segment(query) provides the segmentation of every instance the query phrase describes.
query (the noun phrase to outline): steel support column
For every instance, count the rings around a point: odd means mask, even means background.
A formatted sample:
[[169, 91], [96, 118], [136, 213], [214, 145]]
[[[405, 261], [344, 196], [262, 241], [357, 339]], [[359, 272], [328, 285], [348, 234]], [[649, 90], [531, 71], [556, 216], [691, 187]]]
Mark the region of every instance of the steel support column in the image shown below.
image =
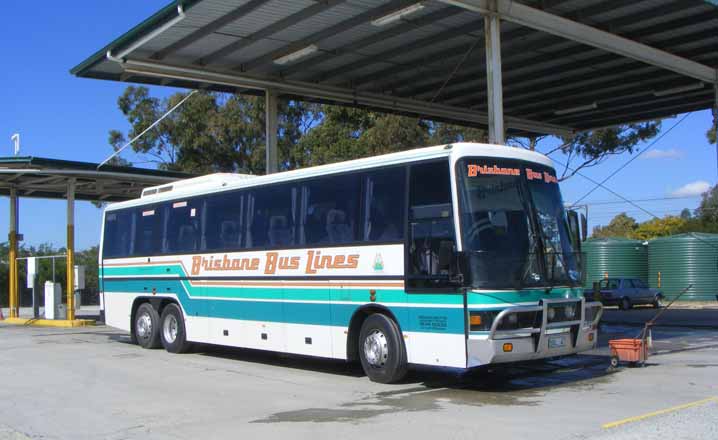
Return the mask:
[[273, 89], [266, 89], [265, 94], [265, 112], [266, 134], [266, 174], [276, 173], [278, 169], [277, 138], [278, 132], [278, 106], [277, 91]]
[[[500, 20], [498, 14], [492, 13], [488, 13], [484, 19], [485, 23], [484, 27], [486, 51], [486, 72], [487, 82], [489, 143], [496, 144], [505, 144], [505, 134], [503, 108], [502, 77], [501, 54], [500, 25]], [[489, 5], [495, 12], [496, 8], [495, 1], [490, 1]]]
[[8, 288], [9, 314], [10, 319], [19, 317], [18, 273], [17, 266], [17, 262], [18, 242], [17, 238], [18, 218], [18, 199], [16, 189], [11, 187], [10, 192], [9, 240], [9, 290]]
[[717, 165], [718, 163], [718, 68], [716, 71], [716, 78], [714, 84], [714, 102], [712, 111], [713, 115], [713, 126], [714, 134], [716, 137], [716, 145]]
[[68, 182], [67, 193], [67, 234], [66, 281], [67, 285], [66, 289], [67, 295], [67, 320], [75, 320], [74, 299], [74, 225], [75, 191], [75, 180], [71, 178]]

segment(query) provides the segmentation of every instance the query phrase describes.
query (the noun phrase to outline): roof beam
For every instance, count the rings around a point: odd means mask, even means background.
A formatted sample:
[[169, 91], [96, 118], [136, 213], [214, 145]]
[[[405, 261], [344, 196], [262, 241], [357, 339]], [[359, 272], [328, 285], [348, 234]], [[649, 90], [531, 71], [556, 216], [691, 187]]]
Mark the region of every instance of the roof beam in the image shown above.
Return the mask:
[[[543, 63], [553, 63], [556, 58], [568, 57], [569, 62], [563, 64], [571, 68], [583, 68], [587, 65], [594, 66], [601, 63], [614, 61], [619, 58], [613, 53], [601, 53], [597, 56], [585, 59], [578, 63], [570, 59], [572, 55], [586, 52], [585, 47], [578, 45], [568, 48], [559, 49], [555, 54], [545, 52], [548, 48], [556, 45], [556, 37], [550, 36], [535, 41], [525, 46], [518, 47], [517, 50], [502, 54], [506, 62], [516, 55], [520, 58], [534, 48], [541, 48], [541, 54], [528, 59], [523, 58], [519, 63], [526, 66], [532, 66]], [[673, 29], [677, 27], [694, 26], [699, 23], [716, 19], [716, 14], [703, 13], [635, 30], [625, 37], [633, 39], [640, 39], [658, 33], [664, 32], [667, 27]], [[475, 82], [483, 79], [485, 69], [471, 69], [465, 73], [453, 77], [452, 84], [445, 89], [454, 91], [442, 95], [443, 100], [448, 101], [458, 97], [466, 97], [466, 92], [470, 87], [461, 87], [462, 82]], [[666, 50], [708, 35], [705, 30], [676, 38], [664, 39], [659, 44], [655, 42], [654, 46]], [[399, 91], [398, 95], [416, 97], [426, 93], [430, 93], [442, 84], [444, 80], [440, 78], [439, 80], [425, 83], [405, 91]], [[552, 64], [551, 69], [540, 72], [533, 71], [528, 74], [514, 78], [510, 77], [511, 73], [517, 66], [506, 68], [507, 72], [506, 79], [510, 78], [512, 82], [519, 82], [538, 77], [552, 77], [558, 66]], [[417, 75], [412, 77], [402, 79], [401, 83], [408, 87], [420, 81], [421, 76]], [[623, 22], [623, 17], [600, 24], [604, 27], [615, 28], [615, 23]], [[685, 58], [693, 58], [687, 53], [675, 53]], [[566, 73], [562, 65], [561, 72]], [[563, 42], [567, 40], [558, 39]]]
[[341, 47], [336, 48], [307, 60], [295, 63], [287, 68], [281, 70], [281, 76], [287, 77], [310, 67], [318, 65], [341, 55], [354, 52], [371, 45], [379, 43], [422, 27], [431, 25], [436, 22], [460, 13], [464, 13], [464, 9], [453, 7], [446, 7], [437, 11], [427, 14], [416, 19], [406, 19], [400, 24], [393, 26], [388, 29], [369, 36]]
[[[205, 68], [199, 69], [129, 59], [123, 65], [125, 70], [138, 74], [161, 78], [173, 78], [185, 81], [204, 82], [233, 87], [257, 89], [261, 90], [274, 89], [281, 93], [330, 101], [334, 103], [375, 108], [380, 110], [413, 115], [417, 117], [429, 119], [433, 118], [449, 120], [460, 123], [486, 126], [489, 117], [484, 113], [466, 109], [401, 98], [388, 97], [384, 95], [364, 92], [353, 89], [267, 77], [252, 76], [245, 74], [214, 72], [209, 71]], [[514, 117], [505, 117], [506, 127], [520, 131], [566, 135], [573, 131], [570, 127], [546, 124]]]
[[209, 35], [249, 13], [266, 3], [269, 0], [250, 0], [250, 1], [238, 7], [233, 10], [208, 24], [201, 27], [195, 31], [153, 54], [151, 58], [159, 60], [163, 59], [169, 55], [188, 46], [196, 41]]
[[335, 6], [347, 0], [325, 0], [323, 1], [317, 1], [316, 4], [312, 5], [286, 17], [247, 36], [241, 37], [236, 41], [225, 46], [193, 62], [193, 64], [202, 65], [206, 65], [214, 63], [218, 60], [272, 35], [276, 33]]
[[[502, 19], [529, 27], [627, 57], [649, 64], [704, 81], [711, 82], [716, 81], [716, 69], [672, 54], [638, 42], [580, 23], [530, 7], [516, 1], [502, 0], [496, 0], [497, 12]], [[488, 4], [489, 0], [439, 0], [443, 2], [462, 7], [466, 9], [483, 14], [491, 14]]]
[[[512, 100], [521, 94], [536, 95], [542, 93], [549, 93], [548, 89], [552, 87], [559, 87], [567, 83], [577, 81], [581, 79], [595, 77], [599, 78], [604, 75], [609, 75], [613, 73], [610, 68], [599, 70], [592, 73], [584, 73], [588, 66], [595, 68], [602, 64], [614, 62], [612, 54], [603, 54], [595, 57], [587, 58], [571, 65], [551, 66], [542, 70], [528, 71], [520, 75], [510, 78], [512, 83], [521, 84], [531, 80], [530, 84], [524, 84], [521, 89], [515, 89], [508, 92], [507, 100]], [[452, 89], [452, 96], [445, 98], [445, 102], [454, 105], [462, 104], [469, 101], [469, 106], [481, 101], [483, 91], [477, 94], [467, 95], [465, 86], [457, 89]], [[679, 46], [687, 42], [711, 36], [711, 31], [701, 31], [697, 34], [693, 34], [675, 38], [669, 39], [667, 46], [671, 47], [675, 44]], [[627, 71], [631, 69], [637, 69], [656, 68], [650, 65], [624, 58], [617, 58], [625, 62], [612, 66], [613, 69], [622, 69]], [[695, 57], [710, 52], [711, 48], [706, 46], [680, 52], [685, 57]], [[555, 68], [560, 68], [562, 73], [579, 72], [578, 74], [572, 74], [554, 80]], [[536, 78], [542, 79], [538, 81], [532, 81]], [[507, 88], [511, 88], [510, 84]]]
[[336, 35], [402, 8], [416, 3], [416, 0], [394, 0], [382, 6], [368, 10], [357, 15], [314, 33], [298, 41], [293, 42], [278, 49], [240, 64], [231, 69], [234, 70], [245, 72], [254, 70], [262, 66], [272, 62], [276, 59], [302, 49], [308, 46], [319, 42], [325, 39]]
[[[468, 42], [446, 49], [440, 49], [432, 53], [424, 54], [407, 62], [398, 64], [391, 67], [370, 73], [360, 77], [353, 78], [349, 81], [356, 87], [379, 80], [390, 78], [402, 72], [419, 70], [417, 77], [427, 76], [424, 67], [450, 59], [462, 57], [469, 48], [473, 46], [473, 42]], [[432, 44], [443, 42], [451, 38], [466, 37], [468, 32], [475, 31], [483, 31], [483, 20], [473, 21], [463, 26], [421, 39], [411, 44], [379, 54], [370, 58], [365, 58], [354, 63], [340, 67], [331, 72], [325, 73], [323, 77], [328, 77], [334, 74], [338, 74], [342, 70], [352, 70], [353, 66], [365, 66], [375, 63], [377, 59], [410, 53], [415, 50], [421, 50]], [[514, 40], [522, 38], [532, 33], [530, 29], [516, 29], [502, 35], [502, 43], [509, 43]], [[479, 56], [483, 57], [485, 49], [482, 45], [475, 48], [469, 59]], [[393, 87], [382, 86], [375, 89], [382, 90], [388, 90]], [[471, 34], [470, 36], [476, 38], [483, 38], [482, 34]], [[444, 83], [445, 76], [441, 76], [438, 83]], [[485, 72], [485, 68], [482, 58], [481, 69]], [[399, 82], [405, 84], [403, 80], [398, 81], [394, 80], [392, 84]], [[442, 69], [442, 74], [449, 74]], [[447, 67], [444, 63], [441, 67]]]
[[649, 108], [633, 109], [628, 112], [611, 114], [610, 116], [603, 118], [589, 118], [582, 121], [578, 125], [581, 131], [594, 130], [632, 123], [645, 122], [650, 120], [661, 119], [675, 116], [679, 114], [706, 109], [710, 105], [710, 101], [699, 101], [697, 102], [691, 102], [683, 105], [679, 104], [669, 105], [658, 107], [653, 106]]

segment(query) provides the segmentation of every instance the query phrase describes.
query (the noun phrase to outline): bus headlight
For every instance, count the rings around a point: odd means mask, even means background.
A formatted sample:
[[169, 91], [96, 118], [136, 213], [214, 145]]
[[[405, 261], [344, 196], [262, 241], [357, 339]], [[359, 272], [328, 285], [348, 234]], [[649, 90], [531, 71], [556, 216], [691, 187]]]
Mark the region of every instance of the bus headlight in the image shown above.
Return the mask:
[[564, 313], [567, 319], [570, 320], [574, 320], [574, 319], [576, 315], [576, 304], [569, 304], [564, 307]]
[[550, 307], [549, 307], [547, 311], [547, 315], [548, 321], [552, 321], [555, 317], [556, 313], [554, 308]]

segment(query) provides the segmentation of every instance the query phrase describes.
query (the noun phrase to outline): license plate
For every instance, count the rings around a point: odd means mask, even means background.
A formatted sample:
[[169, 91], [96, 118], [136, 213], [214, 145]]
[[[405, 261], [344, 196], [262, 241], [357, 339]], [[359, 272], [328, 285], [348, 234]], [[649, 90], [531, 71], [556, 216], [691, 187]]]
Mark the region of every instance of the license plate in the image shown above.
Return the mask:
[[550, 337], [548, 341], [548, 345], [549, 349], [561, 348], [565, 346], [565, 338], [562, 336], [557, 336], [555, 337]]

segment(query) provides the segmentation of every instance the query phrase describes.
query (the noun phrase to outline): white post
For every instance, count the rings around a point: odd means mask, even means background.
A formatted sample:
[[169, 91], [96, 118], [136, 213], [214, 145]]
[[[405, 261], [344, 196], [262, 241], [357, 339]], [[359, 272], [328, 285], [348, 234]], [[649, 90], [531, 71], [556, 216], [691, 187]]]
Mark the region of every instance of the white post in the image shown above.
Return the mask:
[[[503, 108], [502, 79], [501, 49], [500, 30], [500, 20], [498, 14], [494, 13], [490, 13], [484, 17], [484, 27], [486, 51], [487, 92], [488, 102], [489, 136], [489, 143], [496, 144], [505, 144], [505, 134]], [[496, 0], [492, 0], [489, 3], [491, 11], [497, 11]]]
[[265, 94], [266, 144], [266, 174], [276, 173], [278, 169], [277, 138], [278, 126], [278, 103], [276, 90], [270, 89], [266, 89]]

